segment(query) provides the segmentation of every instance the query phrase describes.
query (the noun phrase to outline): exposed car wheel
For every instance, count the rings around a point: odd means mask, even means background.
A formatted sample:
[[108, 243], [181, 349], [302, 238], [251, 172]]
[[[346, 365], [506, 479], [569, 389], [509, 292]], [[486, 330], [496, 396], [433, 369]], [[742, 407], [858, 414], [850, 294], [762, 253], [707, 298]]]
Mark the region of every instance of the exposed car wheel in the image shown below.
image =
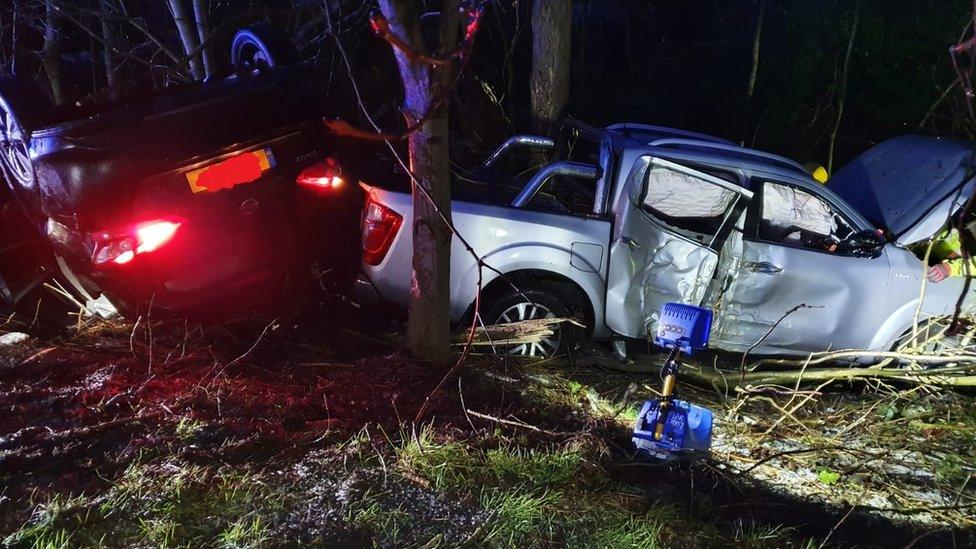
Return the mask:
[[[575, 315], [574, 310], [562, 293], [548, 288], [519, 286], [523, 290], [519, 293], [513, 288], [509, 288], [489, 300], [482, 315], [486, 324], [504, 324], [526, 320], [548, 318], [568, 318]], [[496, 352], [514, 355], [544, 358], [564, 354], [572, 348], [578, 338], [578, 327], [563, 322], [553, 328], [553, 335], [540, 341], [496, 348]]]
[[[910, 327], [895, 343], [892, 350], [902, 352], [909, 351], [916, 354], [932, 356], [968, 354], [976, 343], [973, 339], [972, 329], [971, 325], [964, 326], [961, 333], [951, 334], [946, 333], [951, 317], [939, 317], [922, 322], [914, 332]], [[908, 367], [917, 362], [907, 358], [899, 358], [898, 365], [902, 367]], [[920, 363], [923, 367], [928, 368], [946, 365], [944, 364], [930, 364]]]
[[267, 24], [257, 24], [240, 29], [233, 38], [231, 48], [231, 63], [238, 71], [245, 72], [264, 71], [293, 63], [298, 60], [298, 53], [291, 39], [285, 32], [278, 28]]
[[37, 229], [43, 225], [43, 217], [40, 213], [40, 207], [36, 176], [29, 154], [30, 132], [44, 116], [45, 111], [52, 108], [42, 89], [32, 81], [19, 77], [14, 76], [0, 78], [0, 170], [15, 200], [28, 216]]

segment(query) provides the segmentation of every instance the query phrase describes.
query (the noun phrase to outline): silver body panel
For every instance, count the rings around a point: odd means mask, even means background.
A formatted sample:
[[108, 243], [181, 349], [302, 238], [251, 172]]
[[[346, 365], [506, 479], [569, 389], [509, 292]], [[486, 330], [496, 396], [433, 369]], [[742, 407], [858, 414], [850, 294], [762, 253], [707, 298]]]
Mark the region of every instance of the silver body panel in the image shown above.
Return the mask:
[[[875, 257], [854, 257], [757, 240], [744, 232], [745, 214], [727, 215], [723, 222], [733, 224], [732, 231], [718, 243], [693, 239], [642, 210], [638, 199], [645, 173], [655, 161], [680, 164], [681, 170], [719, 186], [735, 189], [741, 199], [748, 201], [753, 195], [747, 188], [752, 178], [771, 178], [803, 190], [827, 203], [857, 230], [874, 230], [865, 217], [834, 193], [790, 165], [724, 144], [720, 147], [703, 140], [695, 150], [634, 142], [614, 148], [602, 142], [595, 210], [606, 215], [588, 217], [458, 201], [452, 204], [453, 221], [460, 232], [492, 269], [482, 269], [484, 287], [502, 273], [530, 270], [559, 274], [575, 282], [587, 296], [594, 314], [593, 336], [643, 338], [653, 329], [660, 306], [669, 301], [702, 304], [716, 311], [711, 346], [730, 351], [793, 355], [840, 349], [888, 350], [912, 325], [913, 320], [952, 314], [965, 280], [953, 279], [926, 286], [924, 302], [919, 306], [925, 268], [911, 251], [893, 243], [886, 244]], [[410, 195], [365, 186], [371, 198], [403, 215], [403, 225], [384, 261], [378, 266], [363, 265], [363, 270], [382, 298], [406, 305], [410, 299], [412, 271], [412, 204]], [[470, 310], [477, 292], [478, 272], [477, 262], [455, 237], [451, 262], [451, 319], [458, 321]], [[695, 170], [704, 166], [720, 169], [741, 179], [739, 186]], [[967, 309], [973, 304], [973, 291], [966, 298]]]
[[[610, 335], [602, 321], [608, 255], [606, 249], [610, 232], [610, 223], [604, 220], [545, 213], [499, 206], [456, 201], [452, 205], [452, 220], [458, 231], [490, 268], [481, 268], [482, 287], [486, 287], [501, 274], [532, 270], [558, 274], [576, 282], [591, 302], [596, 320], [593, 330], [597, 337]], [[388, 254], [378, 266], [363, 265], [363, 270], [382, 298], [405, 305], [409, 303], [412, 275], [412, 233], [413, 207], [410, 195], [370, 187], [368, 191], [370, 198], [394, 210], [403, 217], [402, 227], [396, 236]], [[479, 268], [476, 260], [464, 247], [458, 238], [454, 236], [451, 252], [451, 319], [458, 322], [473, 304], [478, 290]]]

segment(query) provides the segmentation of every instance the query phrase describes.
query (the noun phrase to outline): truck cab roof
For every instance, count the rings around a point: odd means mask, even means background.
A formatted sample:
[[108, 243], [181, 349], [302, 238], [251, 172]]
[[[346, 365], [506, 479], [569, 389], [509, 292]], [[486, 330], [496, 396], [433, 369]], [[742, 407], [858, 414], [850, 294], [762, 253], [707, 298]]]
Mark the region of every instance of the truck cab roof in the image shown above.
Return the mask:
[[662, 149], [672, 153], [699, 157], [703, 163], [714, 164], [770, 173], [783, 173], [795, 177], [799, 176], [805, 179], [810, 179], [808, 172], [798, 162], [782, 156], [737, 145], [729, 140], [710, 135], [667, 127], [628, 123], [619, 123], [608, 126], [603, 130], [616, 149], [627, 147], [650, 147]]

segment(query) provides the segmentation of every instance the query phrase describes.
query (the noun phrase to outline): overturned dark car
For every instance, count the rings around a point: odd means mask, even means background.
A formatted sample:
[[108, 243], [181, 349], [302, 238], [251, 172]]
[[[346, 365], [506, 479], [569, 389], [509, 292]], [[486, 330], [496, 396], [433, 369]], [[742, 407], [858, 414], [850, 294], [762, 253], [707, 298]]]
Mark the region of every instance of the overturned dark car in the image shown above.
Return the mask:
[[175, 310], [211, 307], [215, 300], [239, 302], [242, 290], [262, 284], [281, 284], [290, 270], [330, 253], [357, 232], [358, 188], [345, 182], [331, 153], [321, 121], [323, 113], [322, 85], [315, 65], [296, 62], [297, 54], [287, 37], [268, 26], [241, 29], [234, 37], [231, 55], [232, 73], [221, 79], [129, 98], [113, 108], [80, 116], [76, 109], [53, 107], [33, 81], [12, 77], [0, 78], [0, 166], [6, 182], [0, 220], [0, 300], [9, 308], [23, 307], [42, 285], [52, 280], [81, 304], [104, 293], [117, 308], [130, 312], [147, 305]]

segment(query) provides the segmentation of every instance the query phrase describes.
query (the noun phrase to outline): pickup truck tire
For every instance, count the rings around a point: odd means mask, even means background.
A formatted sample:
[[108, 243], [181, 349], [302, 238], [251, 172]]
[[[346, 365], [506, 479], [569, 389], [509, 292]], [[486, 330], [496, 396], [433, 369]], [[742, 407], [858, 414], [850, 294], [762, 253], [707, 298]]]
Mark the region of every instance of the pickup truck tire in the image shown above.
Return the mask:
[[[909, 352], [924, 355], [952, 355], [965, 354], [973, 344], [971, 337], [966, 334], [971, 331], [968, 327], [961, 333], [951, 335], [944, 333], [951, 321], [951, 317], [936, 317], [920, 323], [917, 329], [917, 336], [913, 337], [913, 329], [909, 328], [895, 343], [890, 350], [898, 352]], [[898, 358], [897, 365], [902, 368], [908, 368], [913, 365], [913, 361], [907, 358]], [[921, 363], [922, 369], [929, 369], [946, 364], [929, 364]]]
[[[520, 292], [510, 287], [490, 297], [486, 303], [482, 317], [487, 324], [502, 324], [540, 318], [569, 318], [577, 315], [562, 292], [541, 286], [527, 287], [523, 284], [519, 284]], [[564, 322], [556, 328], [554, 336], [536, 343], [509, 346], [503, 349], [495, 349], [501, 354], [506, 354], [544, 358], [565, 354], [574, 346], [579, 336], [577, 326]]]

